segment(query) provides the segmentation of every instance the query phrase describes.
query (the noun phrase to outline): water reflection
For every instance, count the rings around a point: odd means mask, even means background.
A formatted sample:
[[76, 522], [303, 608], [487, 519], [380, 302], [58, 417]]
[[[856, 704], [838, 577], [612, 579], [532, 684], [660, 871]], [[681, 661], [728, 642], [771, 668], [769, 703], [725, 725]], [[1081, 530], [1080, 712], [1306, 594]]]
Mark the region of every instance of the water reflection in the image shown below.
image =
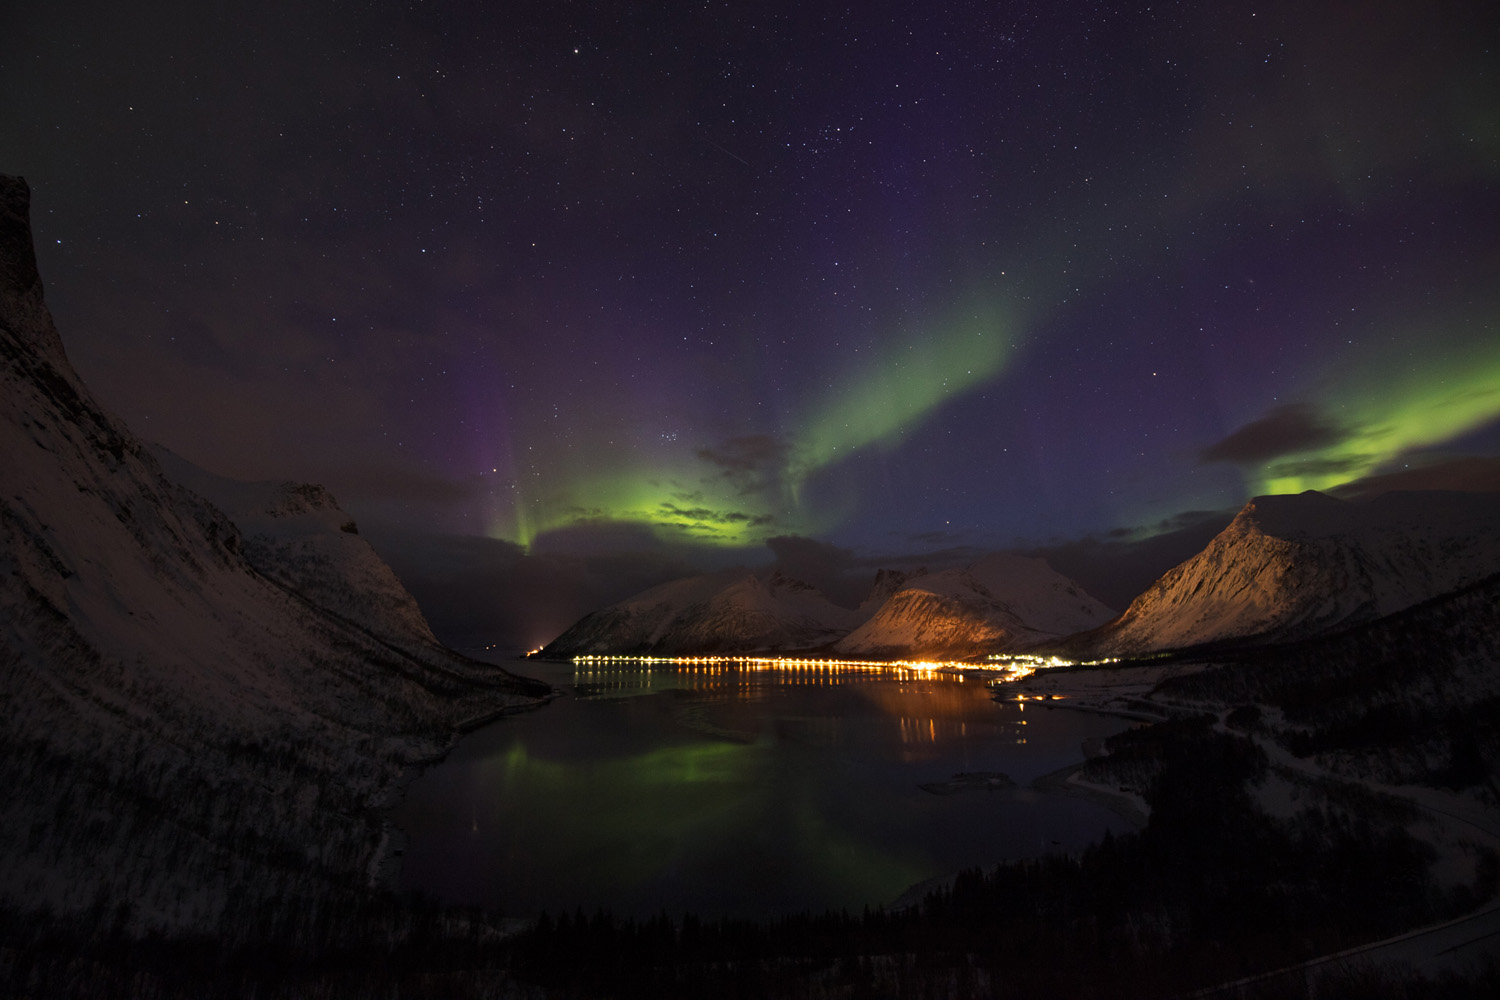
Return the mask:
[[[647, 914], [657, 909], [765, 915], [799, 908], [887, 903], [912, 883], [969, 865], [1037, 854], [1056, 842], [1074, 848], [1121, 824], [1111, 814], [1077, 800], [1041, 795], [1024, 787], [1032, 778], [1081, 758], [1080, 742], [1121, 728], [1115, 720], [1064, 712], [1022, 713], [1016, 704], [996, 704], [983, 680], [928, 670], [749, 668], [734, 663], [546, 665], [529, 662], [512, 666], [572, 690], [574, 695], [535, 713], [501, 721], [466, 738], [447, 762], [415, 782], [395, 819], [411, 836], [402, 882], [453, 900], [498, 905], [518, 913], [580, 905]], [[1005, 772], [1022, 788], [938, 796], [919, 786], [976, 771]]]
[[[738, 697], [755, 698], [766, 683], [779, 687], [845, 685], [863, 682], [898, 680], [908, 681], [931, 677], [939, 664], [895, 665], [849, 661], [772, 659], [750, 660], [739, 659], [635, 660], [621, 658], [597, 659], [583, 658], [572, 664], [572, 685], [579, 697], [607, 697], [648, 693], [665, 689], [729, 692]], [[962, 682], [962, 675], [952, 675]]]

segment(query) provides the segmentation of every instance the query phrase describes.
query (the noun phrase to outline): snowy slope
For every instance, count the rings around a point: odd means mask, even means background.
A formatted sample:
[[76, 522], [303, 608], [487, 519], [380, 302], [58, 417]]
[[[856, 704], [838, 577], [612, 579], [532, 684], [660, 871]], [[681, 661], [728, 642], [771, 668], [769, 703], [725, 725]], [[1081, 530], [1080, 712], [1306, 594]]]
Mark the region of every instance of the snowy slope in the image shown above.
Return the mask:
[[1303, 638], [1383, 616], [1476, 581], [1500, 569], [1500, 497], [1489, 494], [1435, 493], [1394, 493], [1357, 503], [1310, 492], [1299, 495], [1256, 497], [1202, 552], [1171, 570], [1133, 602], [1119, 619], [1076, 642], [1073, 652], [1094, 655], [1125, 655], [1218, 642], [1246, 640], [1277, 641]]
[[1113, 614], [1041, 560], [997, 554], [963, 569], [929, 573], [879, 572], [870, 597], [855, 611], [835, 606], [813, 587], [777, 573], [766, 580], [743, 568], [666, 583], [585, 617], [547, 647], [543, 655], [791, 652], [826, 648], [843, 655], [891, 657], [918, 655], [960, 656], [1011, 648], [1095, 626]]
[[[169, 479], [131, 431], [97, 404], [70, 365], [42, 297], [28, 225], [29, 193], [23, 181], [0, 177], [0, 661], [3, 666], [0, 784], [8, 789], [0, 813], [0, 905], [66, 914], [126, 903], [129, 927], [202, 930], [240, 924], [234, 909], [265, 905], [291, 919], [310, 894], [357, 891], [367, 880], [381, 840], [378, 808], [394, 796], [404, 770], [445, 750], [463, 721], [534, 700], [538, 686], [437, 647], [413, 606], [378, 580], [372, 554], [339, 553], [319, 540], [334, 509], [318, 496], [282, 497], [285, 523], [307, 529], [298, 542], [285, 533], [246, 536], [215, 506]], [[339, 579], [339, 567], [363, 566], [366, 578]]]
[[981, 559], [968, 566], [967, 573], [998, 600], [1003, 602], [1030, 630], [1053, 635], [1065, 635], [1093, 627], [1113, 617], [1115, 613], [1083, 590], [1076, 582], [1052, 569], [1044, 559], [997, 553]]
[[743, 567], [669, 582], [587, 616], [545, 647], [543, 656], [571, 656], [595, 653], [642, 653], [665, 654], [804, 650], [824, 646], [845, 633], [859, 620], [859, 613], [836, 606], [809, 585], [775, 573], [765, 581]]
[[922, 656], [959, 657], [1013, 649], [1090, 628], [1108, 619], [1113, 613], [1039, 559], [1000, 554], [987, 557], [967, 567], [910, 577], [881, 604], [876, 614], [835, 645], [837, 653], [854, 656]]
[[242, 482], [213, 475], [159, 445], [149, 447], [169, 478], [203, 497], [229, 517], [245, 537], [245, 558], [257, 571], [325, 609], [398, 645], [433, 646], [437, 641], [416, 602], [389, 567], [358, 533], [357, 525], [328, 491], [319, 485], [289, 482]]

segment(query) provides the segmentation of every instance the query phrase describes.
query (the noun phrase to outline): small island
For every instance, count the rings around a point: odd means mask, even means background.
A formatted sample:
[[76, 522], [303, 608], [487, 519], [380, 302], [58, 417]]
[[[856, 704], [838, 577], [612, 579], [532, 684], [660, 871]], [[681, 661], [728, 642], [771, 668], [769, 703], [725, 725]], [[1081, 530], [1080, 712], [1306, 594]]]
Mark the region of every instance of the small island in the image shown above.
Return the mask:
[[1016, 787], [1014, 781], [1006, 774], [999, 772], [962, 772], [954, 774], [950, 780], [941, 782], [925, 783], [918, 785], [922, 790], [936, 795], [950, 795], [973, 790], [991, 791], [1009, 789]]

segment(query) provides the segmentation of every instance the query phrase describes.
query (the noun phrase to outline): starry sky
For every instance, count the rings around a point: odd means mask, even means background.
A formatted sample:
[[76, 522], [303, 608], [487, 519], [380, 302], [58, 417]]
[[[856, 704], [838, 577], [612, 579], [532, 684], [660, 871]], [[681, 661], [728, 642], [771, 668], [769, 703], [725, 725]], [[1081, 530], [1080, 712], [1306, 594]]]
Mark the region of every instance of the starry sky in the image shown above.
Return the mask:
[[830, 552], [845, 560], [1142, 538], [1265, 492], [1500, 482], [1500, 31], [1483, 2], [1047, 3], [521, 2], [491, 5], [273, 0], [224, 6], [162, 0], [131, 5], [53, 0], [0, 14], [0, 170], [27, 177], [47, 295], [74, 363], [98, 395], [140, 434], [223, 476], [317, 480], [410, 559], [424, 538], [484, 540], [510, 564], [550, 555], [659, 571]]

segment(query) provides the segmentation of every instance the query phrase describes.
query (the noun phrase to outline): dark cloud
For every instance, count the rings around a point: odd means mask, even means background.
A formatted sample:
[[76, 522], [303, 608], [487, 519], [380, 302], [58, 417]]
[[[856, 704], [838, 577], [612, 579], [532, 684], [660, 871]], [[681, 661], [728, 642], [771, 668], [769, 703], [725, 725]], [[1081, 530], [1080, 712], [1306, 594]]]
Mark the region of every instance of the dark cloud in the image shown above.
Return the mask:
[[967, 537], [966, 532], [938, 529], [930, 531], [913, 533], [904, 536], [907, 541], [924, 546], [942, 546], [946, 548], [962, 548], [962, 541]]
[[[929, 547], [907, 552], [888, 554], [868, 558], [864, 561], [872, 567], [898, 569], [909, 571], [919, 568], [937, 570], [968, 565], [993, 550], [967, 545], [948, 545], [934, 548]], [[945, 533], [933, 533], [940, 536]]]
[[611, 520], [608, 513], [602, 506], [586, 507], [578, 505], [571, 505], [562, 509], [560, 515], [563, 520], [571, 524], [589, 524]]
[[742, 495], [759, 492], [778, 479], [785, 468], [791, 451], [789, 444], [769, 435], [761, 434], [733, 438], [716, 448], [702, 448], [695, 451], [696, 458], [722, 470], [723, 477], [728, 479]]
[[707, 522], [723, 523], [726, 519], [721, 513], [705, 507], [691, 508], [683, 508], [671, 503], [661, 503], [658, 507], [658, 511], [661, 516], [669, 518], [674, 518], [691, 522]]
[[1023, 550], [1019, 554], [1044, 558], [1052, 568], [1076, 581], [1088, 592], [1116, 611], [1123, 611], [1129, 603], [1168, 570], [1195, 555], [1231, 521], [1236, 510], [1184, 512], [1152, 525], [1113, 530], [1100, 539], [1092, 537]]
[[869, 593], [873, 580], [873, 569], [851, 550], [834, 544], [802, 536], [783, 535], [766, 539], [765, 544], [776, 558], [773, 568], [789, 576], [815, 586], [834, 602], [849, 607], [855, 606]]
[[451, 479], [394, 467], [362, 467], [353, 469], [341, 470], [331, 484], [341, 495], [346, 493], [374, 501], [391, 500], [427, 503], [451, 503], [471, 500], [481, 495], [487, 487], [481, 478]]
[[1136, 529], [1137, 539], [1184, 531], [1196, 531], [1207, 525], [1213, 525], [1216, 532], [1225, 522], [1225, 512], [1220, 510], [1188, 510], [1163, 519], [1147, 530]]
[[967, 547], [917, 551], [894, 554], [862, 555], [838, 545], [802, 536], [776, 536], [764, 542], [777, 558], [772, 568], [816, 587], [834, 602], [847, 607], [855, 607], [870, 594], [878, 570], [895, 569], [911, 572], [921, 569], [938, 569], [966, 565], [983, 555], [984, 551]]
[[439, 639], [460, 649], [496, 645], [518, 651], [534, 648], [556, 637], [584, 615], [661, 583], [704, 571], [701, 551], [663, 545], [648, 532], [635, 534], [613, 525], [607, 532], [591, 527], [549, 533], [534, 544], [529, 554], [513, 543], [482, 537], [428, 534], [378, 529], [363, 533], [415, 597]]
[[1245, 425], [1200, 453], [1201, 463], [1226, 462], [1240, 464], [1258, 464], [1286, 455], [1292, 455], [1336, 444], [1348, 435], [1347, 429], [1328, 419], [1308, 404], [1288, 404], [1274, 409], [1264, 417]]
[[770, 523], [773, 519], [771, 515], [755, 515], [735, 510], [722, 510], [706, 507], [684, 508], [668, 502], [662, 502], [657, 509], [658, 516], [663, 519], [676, 519], [671, 521], [680, 527], [689, 527], [700, 529], [712, 525], [746, 525], [754, 527], [763, 526]]
[[1268, 470], [1268, 475], [1274, 478], [1286, 478], [1337, 475], [1345, 475], [1368, 467], [1372, 461], [1372, 456], [1365, 454], [1338, 457], [1302, 459], [1278, 463]]
[[534, 554], [571, 554], [657, 551], [665, 547], [650, 526], [639, 523], [616, 521], [601, 516], [593, 519], [578, 519], [567, 525], [539, 533], [532, 541], [530, 551]]
[[831, 570], [842, 570], [852, 568], [859, 563], [854, 551], [828, 542], [802, 536], [776, 536], [765, 540], [765, 544], [777, 558], [778, 562], [784, 566], [814, 566]]
[[751, 471], [769, 466], [783, 464], [789, 452], [789, 445], [769, 435], [751, 435], [731, 439], [717, 449], [703, 448], [696, 452], [699, 459], [733, 471]]
[[1369, 498], [1388, 492], [1412, 490], [1438, 490], [1464, 492], [1500, 493], [1500, 458], [1471, 456], [1457, 457], [1411, 457], [1409, 462], [1396, 469], [1384, 470], [1328, 491], [1344, 499]]

